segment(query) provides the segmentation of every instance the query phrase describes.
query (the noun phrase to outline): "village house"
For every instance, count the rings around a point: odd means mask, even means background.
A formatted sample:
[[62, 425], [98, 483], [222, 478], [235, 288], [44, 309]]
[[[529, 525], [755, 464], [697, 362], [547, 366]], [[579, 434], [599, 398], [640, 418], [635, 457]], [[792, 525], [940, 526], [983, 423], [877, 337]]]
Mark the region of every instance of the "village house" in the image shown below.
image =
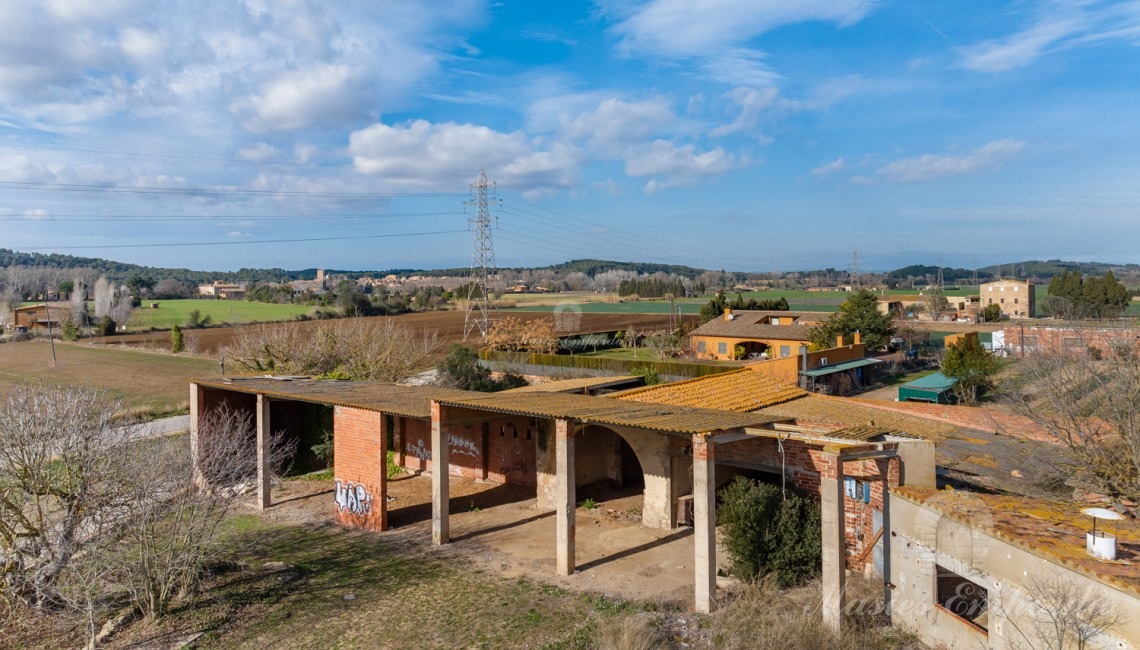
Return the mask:
[[198, 285], [198, 295], [205, 297], [212, 297], [220, 299], [244, 299], [245, 295], [245, 290], [244, 285], [240, 284], [229, 283], [222, 281], [214, 281], [212, 284]]
[[800, 346], [808, 343], [810, 329], [829, 315], [815, 312], [765, 311], [746, 311], [725, 309], [723, 316], [713, 319], [699, 327], [690, 334], [690, 348], [698, 360], [768, 359], [798, 356]]
[[991, 305], [999, 305], [1003, 317], [1017, 319], [1036, 318], [1035, 286], [1032, 282], [1012, 279], [1004, 279], [980, 284], [980, 301], [982, 309]]
[[51, 329], [58, 331], [63, 321], [71, 318], [71, 311], [69, 306], [43, 304], [23, 306], [12, 310], [10, 318], [4, 327], [8, 329], [35, 331], [40, 330], [47, 331]]

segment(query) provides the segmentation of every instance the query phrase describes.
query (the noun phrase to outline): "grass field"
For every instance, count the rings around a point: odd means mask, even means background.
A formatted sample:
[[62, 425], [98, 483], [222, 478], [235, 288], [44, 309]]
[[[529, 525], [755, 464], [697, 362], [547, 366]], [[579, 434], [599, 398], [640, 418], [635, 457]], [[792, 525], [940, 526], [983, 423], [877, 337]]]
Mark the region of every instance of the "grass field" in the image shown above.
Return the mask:
[[139, 411], [157, 415], [185, 412], [188, 408], [188, 382], [190, 378], [218, 373], [216, 361], [127, 349], [95, 347], [80, 343], [56, 343], [56, 367], [51, 366], [51, 350], [47, 341], [37, 340], [19, 343], [0, 344], [0, 395], [15, 384], [43, 381], [47, 383], [90, 386], [106, 390], [111, 394], [124, 400], [127, 406]]
[[[254, 322], [266, 322], [290, 320], [312, 311], [314, 307], [302, 305], [287, 305], [256, 302], [184, 299], [178, 300], [144, 301], [142, 307], [134, 310], [127, 328], [133, 331], [147, 330], [152, 328], [167, 329], [176, 324], [185, 325], [189, 320], [190, 312], [196, 309], [204, 316], [209, 316], [213, 324], [229, 323], [234, 324]], [[157, 310], [149, 308], [150, 304], [158, 304]]]

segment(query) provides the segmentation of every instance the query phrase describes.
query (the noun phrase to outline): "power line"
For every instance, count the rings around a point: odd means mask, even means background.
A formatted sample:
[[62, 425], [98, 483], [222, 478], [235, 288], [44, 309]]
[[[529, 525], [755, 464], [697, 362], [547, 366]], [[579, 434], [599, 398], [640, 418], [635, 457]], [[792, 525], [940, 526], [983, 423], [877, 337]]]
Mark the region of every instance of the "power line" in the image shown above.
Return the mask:
[[337, 198], [439, 198], [460, 196], [458, 192], [410, 192], [406, 193], [394, 192], [328, 192], [283, 190], [264, 190], [229, 188], [138, 188], [90, 184], [51, 183], [24, 181], [0, 181], [0, 185], [16, 190], [67, 192], [94, 192], [118, 194], [165, 194], [195, 196], [202, 195], [225, 196], [281, 196]]
[[177, 221], [198, 222], [206, 220], [228, 219], [237, 220], [297, 220], [301, 221], [312, 220], [385, 219], [389, 218], [457, 216], [464, 213], [452, 211], [453, 212], [419, 212], [375, 214], [284, 215], [102, 215], [80, 214], [16, 215], [1, 215], [0, 221], [70, 221], [96, 223], [119, 221], [135, 222], [142, 221]]

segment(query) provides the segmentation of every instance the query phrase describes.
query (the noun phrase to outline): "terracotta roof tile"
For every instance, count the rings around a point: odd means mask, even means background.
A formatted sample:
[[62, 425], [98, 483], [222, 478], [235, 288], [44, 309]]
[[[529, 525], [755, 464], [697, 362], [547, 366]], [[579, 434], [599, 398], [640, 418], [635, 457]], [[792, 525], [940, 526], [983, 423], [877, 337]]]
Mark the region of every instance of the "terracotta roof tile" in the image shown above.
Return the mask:
[[790, 384], [786, 384], [761, 373], [747, 369], [733, 371], [677, 382], [634, 389], [609, 395], [614, 398], [628, 401], [719, 409], [729, 411], [748, 412], [802, 397], [808, 394], [805, 390]]

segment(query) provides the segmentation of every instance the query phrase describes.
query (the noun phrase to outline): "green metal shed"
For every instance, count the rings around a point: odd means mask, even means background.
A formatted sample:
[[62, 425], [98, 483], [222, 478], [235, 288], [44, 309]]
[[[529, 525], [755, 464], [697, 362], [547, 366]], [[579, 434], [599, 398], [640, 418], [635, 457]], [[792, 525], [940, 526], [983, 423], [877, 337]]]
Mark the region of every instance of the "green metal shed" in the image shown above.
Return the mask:
[[956, 400], [952, 387], [958, 382], [937, 372], [904, 384], [898, 388], [898, 401], [919, 401], [942, 404], [948, 404]]

